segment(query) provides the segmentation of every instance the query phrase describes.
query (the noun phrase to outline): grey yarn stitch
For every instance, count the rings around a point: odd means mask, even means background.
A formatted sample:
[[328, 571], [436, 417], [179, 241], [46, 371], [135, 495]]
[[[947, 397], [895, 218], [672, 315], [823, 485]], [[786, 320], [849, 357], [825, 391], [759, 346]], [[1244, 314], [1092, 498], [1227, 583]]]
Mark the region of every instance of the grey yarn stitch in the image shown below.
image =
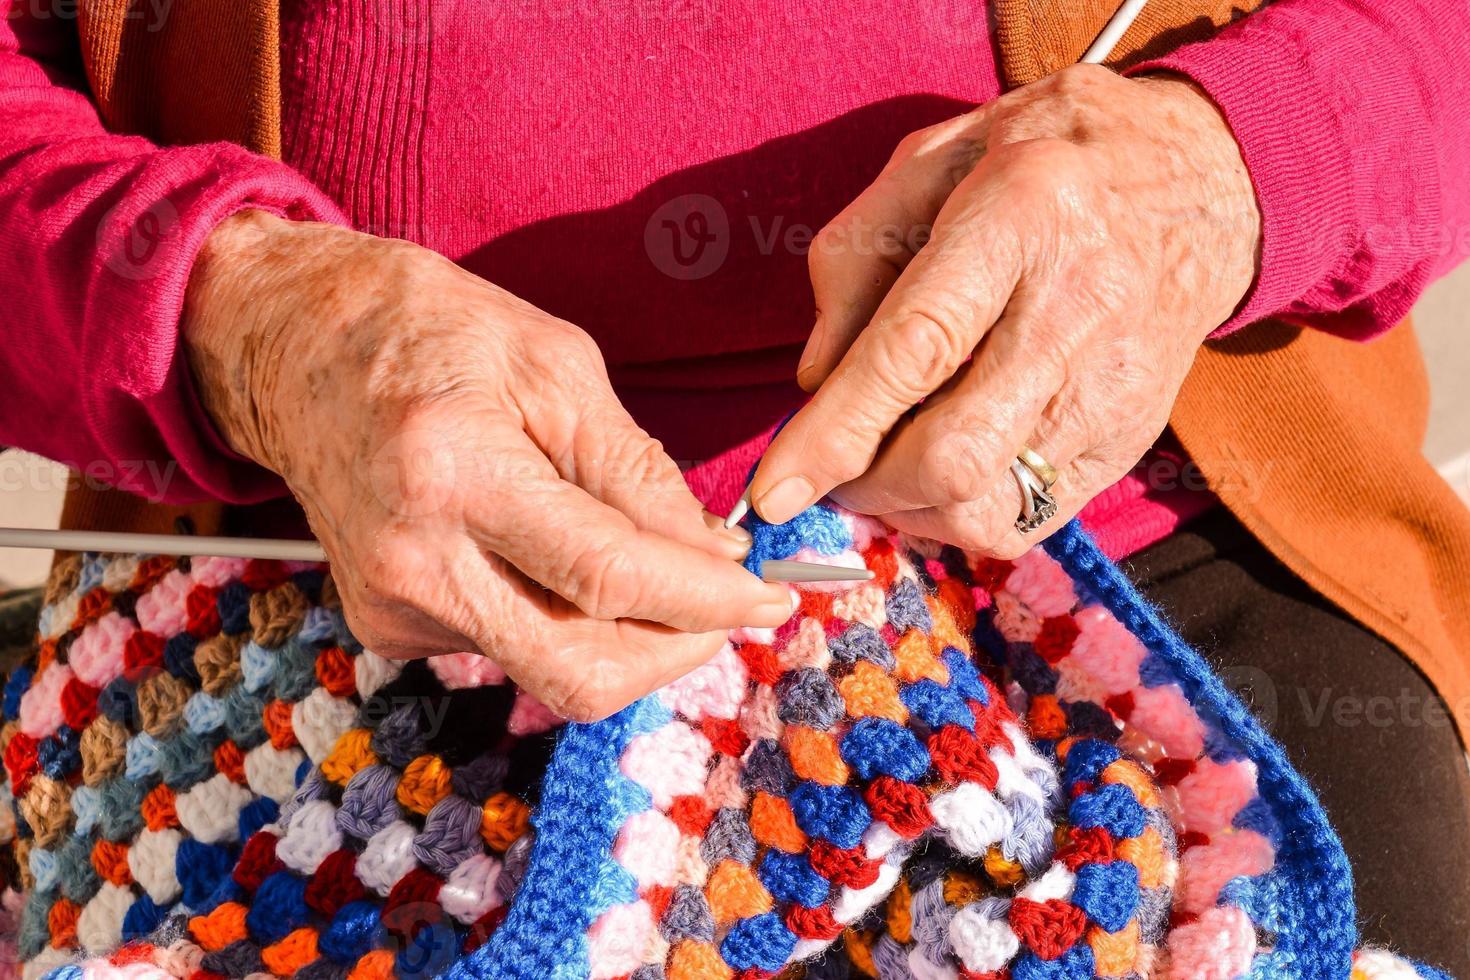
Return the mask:
[[265, 971], [259, 947], [247, 939], [241, 939], [215, 952], [206, 954], [203, 958], [202, 963], [204, 969], [230, 977], [244, 977]]
[[319, 770], [313, 768], [279, 811], [275, 821], [284, 827], [293, 815], [305, 804], [316, 800], [329, 798], [329, 788]]
[[1019, 793], [1004, 802], [1011, 817], [1011, 825], [1001, 842], [1001, 851], [1005, 857], [1018, 861], [1029, 876], [1036, 877], [1044, 872], [1052, 859], [1055, 843], [1053, 826], [1040, 802], [1026, 794]]
[[299, 636], [293, 636], [280, 648], [273, 679], [274, 692], [277, 698], [293, 703], [305, 699], [317, 685], [315, 666], [319, 650], [315, 643], [304, 643]]
[[748, 791], [759, 791], [779, 796], [786, 796], [794, 779], [794, 774], [787, 755], [773, 739], [761, 739], [754, 743], [748, 751], [740, 780], [742, 788]]
[[50, 900], [38, 894], [31, 894], [23, 906], [17, 938], [17, 946], [20, 957], [24, 960], [28, 960], [38, 955], [49, 943], [49, 932], [48, 917]]
[[1140, 925], [1140, 934], [1143, 941], [1154, 944], [1162, 943], [1166, 930], [1166, 926], [1171, 909], [1172, 897], [1168, 889], [1158, 888], [1140, 889], [1140, 896], [1135, 915]]
[[424, 753], [427, 746], [427, 739], [420, 726], [421, 712], [417, 703], [408, 703], [397, 707], [380, 722], [371, 739], [371, 747], [374, 753], [394, 766], [402, 768]]
[[953, 950], [949, 937], [949, 925], [958, 910], [944, 900], [944, 880], [937, 878], [913, 894], [911, 902], [911, 933], [913, 940], [926, 958], [937, 966], [951, 963]]
[[422, 832], [415, 837], [412, 846], [416, 859], [445, 878], [462, 862], [482, 850], [479, 832], [483, 817], [481, 809], [462, 797], [450, 795], [436, 803], [427, 816]]
[[246, 690], [243, 684], [238, 684], [220, 701], [224, 710], [226, 735], [244, 751], [248, 751], [264, 742], [267, 737], [263, 722], [265, 702], [262, 698]]
[[395, 796], [398, 773], [388, 766], [374, 765], [360, 770], [352, 776], [345, 789], [336, 816], [337, 826], [346, 834], [360, 840], [365, 840], [395, 821], [402, 813]]
[[188, 788], [211, 777], [218, 771], [214, 765], [213, 754], [214, 747], [222, 740], [215, 736], [204, 738], [190, 730], [186, 729], [161, 745], [159, 756], [159, 770], [164, 782], [177, 793], [185, 792]]
[[142, 801], [152, 784], [127, 779], [120, 776], [104, 782], [100, 788], [97, 827], [101, 836], [111, 841], [127, 841], [144, 827], [144, 822], [140, 811]]
[[509, 760], [504, 756], [496, 754], [487, 754], [478, 757], [465, 765], [456, 767], [451, 771], [451, 787], [455, 793], [468, 799], [486, 799], [502, 789], [509, 767]]
[[516, 840], [506, 852], [503, 859], [501, 872], [497, 879], [496, 890], [503, 903], [509, 905], [517, 892], [529, 866], [531, 854], [534, 843], [534, 834], [528, 832]]
[[296, 971], [294, 975], [298, 980], [344, 980], [349, 974], [349, 967], [336, 963], [326, 957], [322, 957]]
[[60, 890], [66, 898], [82, 906], [100, 890], [101, 880], [91, 862], [91, 854], [95, 841], [94, 836], [70, 836], [57, 853], [56, 866]]
[[666, 980], [666, 976], [662, 965], [656, 964], [646, 964], [641, 966], [630, 975], [630, 980]]
[[889, 934], [885, 932], [872, 947], [872, 959], [880, 980], [912, 980], [912, 975], [908, 968], [906, 950]]
[[167, 916], [148, 936], [148, 942], [159, 948], [166, 948], [179, 940], [188, 938], [188, 914], [178, 913]]
[[731, 858], [741, 864], [747, 865], [754, 861], [757, 846], [743, 813], [737, 809], [725, 808], [716, 812], [701, 843], [701, 856], [708, 866], [713, 867], [726, 858]]
[[783, 677], [777, 685], [775, 692], [778, 700], [777, 715], [784, 723], [802, 725], [819, 730], [828, 730], [845, 715], [845, 703], [826, 672], [808, 666]]
[[685, 884], [676, 888], [659, 927], [664, 938], [671, 943], [687, 938], [705, 942], [712, 942], [715, 934], [715, 924], [712, 912], [699, 888]]
[[888, 621], [901, 634], [911, 628], [918, 628], [927, 632], [932, 630], [932, 619], [919, 586], [911, 579], [903, 579], [895, 585], [886, 598], [885, 604]]
[[829, 642], [829, 650], [834, 659], [843, 664], [850, 665], [861, 659], [871, 662], [885, 670], [891, 670], [896, 663], [893, 653], [876, 630], [865, 624], [853, 624], [841, 636]]

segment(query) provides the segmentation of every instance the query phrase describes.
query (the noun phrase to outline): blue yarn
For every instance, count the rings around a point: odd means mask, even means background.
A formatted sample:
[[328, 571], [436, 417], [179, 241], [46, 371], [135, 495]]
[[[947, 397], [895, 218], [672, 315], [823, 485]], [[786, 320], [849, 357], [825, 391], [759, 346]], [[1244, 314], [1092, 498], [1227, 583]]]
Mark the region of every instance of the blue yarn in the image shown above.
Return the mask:
[[80, 733], [64, 724], [58, 727], [52, 736], [41, 741], [37, 748], [38, 764], [44, 773], [54, 779], [65, 781], [68, 774], [81, 768]]
[[809, 836], [824, 839], [843, 849], [857, 847], [870, 821], [870, 813], [857, 791], [844, 786], [829, 786], [807, 781], [798, 784], [787, 799], [798, 826]]
[[797, 938], [785, 925], [776, 912], [768, 912], [754, 917], [740, 920], [734, 924], [720, 946], [721, 955], [729, 965], [738, 970], [754, 968], [774, 972], [783, 966], [795, 947]]
[[1270, 840], [1275, 848], [1280, 846], [1281, 828], [1267, 801], [1258, 796], [1253, 799], [1238, 811], [1232, 822], [1232, 826], [1237, 829], [1255, 831]]
[[924, 678], [906, 686], [900, 691], [900, 699], [910, 711], [932, 729], [938, 729], [947, 724], [954, 724], [974, 732], [974, 715], [963, 697], [953, 688], [944, 686], [929, 678]]
[[299, 787], [311, 773], [313, 769], [313, 762], [308, 758], [303, 758], [294, 775], [294, 784]]
[[1076, 874], [1073, 893], [1071, 901], [1107, 932], [1116, 932], [1125, 927], [1133, 915], [1139, 900], [1139, 876], [1137, 866], [1125, 861], [1116, 861], [1106, 864], [1091, 864], [1082, 866]]
[[81, 967], [75, 964], [68, 964], [54, 969], [43, 975], [42, 980], [84, 980], [85, 972]]
[[129, 781], [139, 782], [158, 773], [161, 760], [162, 746], [160, 742], [146, 731], [140, 731], [127, 741], [125, 749], [125, 776]]
[[259, 797], [241, 809], [238, 816], [239, 839], [244, 842], [262, 827], [276, 819], [279, 812], [279, 805], [269, 797]]
[[273, 678], [277, 654], [262, 647], [252, 639], [242, 647], [240, 656], [241, 672], [241, 682], [247, 691], [254, 693], [263, 689]]
[[1282, 823], [1281, 845], [1272, 874], [1282, 881], [1280, 920], [1275, 932], [1275, 952], [1294, 960], [1294, 969], [1303, 980], [1348, 976], [1358, 936], [1351, 872], [1343, 847], [1313, 791], [1290, 763], [1280, 745], [1269, 736], [1241, 702], [1229, 692], [1207, 663], [1171, 630], [1116, 566], [1109, 562], [1074, 519], [1043, 543], [1044, 548], [1076, 582], [1082, 583], [1149, 651], [1169, 664], [1187, 700], [1238, 743], [1257, 767], [1260, 794]]
[[147, 894], [143, 894], [130, 906], [125, 914], [122, 925], [122, 939], [126, 941], [145, 938], [155, 930], [166, 918], [169, 907], [156, 905]]
[[16, 720], [19, 716], [21, 697], [29, 690], [34, 673], [33, 669], [28, 665], [21, 665], [12, 671], [4, 686], [3, 701], [3, 715], [6, 720]]
[[266, 877], [256, 892], [255, 899], [247, 913], [246, 924], [251, 934], [267, 944], [276, 942], [307, 921], [310, 913], [303, 896], [308, 882], [288, 871], [279, 871]]
[[249, 607], [251, 592], [243, 582], [236, 580], [221, 588], [216, 597], [216, 604], [221, 623], [221, 632], [228, 635], [243, 633], [250, 628]]
[[1054, 694], [1060, 675], [1036, 653], [1030, 643], [1007, 643], [1007, 663], [1014, 679], [1025, 690], [1034, 694]]
[[1412, 967], [1419, 975], [1427, 980], [1454, 980], [1448, 974], [1443, 972], [1438, 969], [1427, 964], [1416, 962], [1412, 962]]
[[809, 548], [823, 555], [837, 555], [851, 547], [852, 539], [848, 529], [836, 512], [824, 507], [812, 506], [782, 525], [768, 524], [751, 511], [744, 521], [752, 536], [752, 547], [745, 560], [746, 569], [758, 574], [761, 561], [775, 559], [788, 559], [803, 548]]
[[1081, 828], [1101, 827], [1109, 831], [1115, 838], [1128, 838], [1137, 836], [1142, 833], [1147, 823], [1146, 812], [1130, 789], [1123, 785], [1114, 783], [1101, 786], [1074, 799], [1069, 808], [1069, 819], [1072, 824]]
[[886, 718], [866, 717], [857, 721], [843, 738], [840, 747], [842, 757], [863, 780], [872, 780], [883, 773], [905, 782], [914, 782], [928, 770], [931, 762], [928, 751], [909, 728]]
[[1064, 782], [1069, 785], [1080, 782], [1089, 783], [1096, 783], [1106, 767], [1121, 757], [1121, 752], [1110, 743], [1089, 739], [1076, 742], [1068, 752], [1064, 770]]
[[182, 901], [188, 907], [197, 908], [206, 902], [218, 887], [220, 881], [229, 876], [236, 856], [236, 849], [224, 846], [204, 844], [192, 838], [185, 838], [180, 842], [175, 859], [175, 874], [182, 887]]
[[321, 932], [318, 938], [318, 948], [325, 955], [336, 962], [350, 966], [374, 948], [380, 927], [379, 909], [375, 903], [363, 900], [350, 903], [339, 909], [329, 926]]
[[1055, 960], [1042, 960], [1030, 951], [1021, 954], [1011, 967], [1011, 980], [1093, 980], [1095, 962], [1091, 947], [1085, 943], [1078, 943]]
[[767, 852], [758, 869], [759, 878], [771, 895], [783, 902], [794, 903], [809, 908], [817, 908], [827, 899], [830, 889], [830, 882], [815, 871], [804, 854], [789, 854], [772, 848]]
[[460, 939], [448, 924], [441, 922], [422, 927], [409, 941], [402, 943], [395, 957], [395, 976], [404, 980], [414, 980], [439, 976], [455, 962], [460, 945]]
[[163, 655], [164, 668], [169, 674], [194, 684], [199, 684], [200, 678], [194, 659], [198, 640], [189, 633], [183, 632], [170, 637], [165, 643]]
[[130, 726], [135, 714], [135, 692], [132, 684], [123, 677], [117, 677], [99, 692], [97, 705], [100, 714], [125, 726]]
[[954, 647], [948, 646], [942, 650], [941, 658], [950, 673], [950, 686], [964, 699], [977, 701], [983, 706], [989, 706], [990, 695], [973, 662], [964, 652]]
[[1218, 764], [1225, 764], [1247, 758], [1246, 754], [1234, 740], [1230, 738], [1216, 727], [1207, 727], [1204, 739], [1204, 747], [1205, 753], [1210, 760]]
[[1157, 654], [1149, 653], [1140, 664], [1138, 671], [1141, 682], [1146, 687], [1156, 687], [1176, 683], [1177, 679], [1173, 671], [1165, 660]]

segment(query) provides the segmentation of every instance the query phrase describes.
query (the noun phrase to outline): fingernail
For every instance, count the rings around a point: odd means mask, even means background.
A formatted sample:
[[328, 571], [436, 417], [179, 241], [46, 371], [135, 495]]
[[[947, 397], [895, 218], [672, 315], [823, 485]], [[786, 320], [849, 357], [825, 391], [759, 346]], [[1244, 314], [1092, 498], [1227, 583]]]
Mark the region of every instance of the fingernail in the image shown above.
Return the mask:
[[787, 595], [780, 600], [764, 603], [756, 609], [756, 614], [762, 622], [772, 622], [783, 623], [791, 617], [800, 608], [801, 602], [800, 594], [793, 590], [787, 590]]
[[735, 560], [742, 560], [749, 552], [752, 542], [751, 533], [742, 527], [725, 527], [724, 518], [705, 510], [702, 516], [706, 526], [717, 534], [717, 538], [728, 555]]
[[771, 524], [784, 524], [814, 502], [816, 495], [815, 487], [807, 478], [800, 476], [791, 476], [782, 480], [755, 501], [756, 508], [762, 519]]
[[744, 517], [749, 510], [750, 498], [750, 488], [747, 484], [745, 489], [732, 508], [729, 514], [722, 522], [725, 529], [734, 528]]
[[800, 359], [796, 376], [799, 384], [805, 387], [809, 374], [815, 369], [821, 349], [821, 339], [819, 335], [822, 324], [822, 318], [818, 315]]

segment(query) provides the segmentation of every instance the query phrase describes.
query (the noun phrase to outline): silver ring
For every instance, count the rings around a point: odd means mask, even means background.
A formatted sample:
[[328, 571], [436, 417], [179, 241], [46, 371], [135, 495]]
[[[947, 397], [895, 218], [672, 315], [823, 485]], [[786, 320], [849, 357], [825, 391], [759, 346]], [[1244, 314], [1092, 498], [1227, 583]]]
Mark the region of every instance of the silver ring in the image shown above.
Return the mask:
[[1019, 458], [1011, 465], [1011, 470], [1016, 479], [1021, 493], [1022, 511], [1015, 523], [1016, 529], [1023, 534], [1037, 529], [1057, 513], [1057, 503], [1040, 476]]

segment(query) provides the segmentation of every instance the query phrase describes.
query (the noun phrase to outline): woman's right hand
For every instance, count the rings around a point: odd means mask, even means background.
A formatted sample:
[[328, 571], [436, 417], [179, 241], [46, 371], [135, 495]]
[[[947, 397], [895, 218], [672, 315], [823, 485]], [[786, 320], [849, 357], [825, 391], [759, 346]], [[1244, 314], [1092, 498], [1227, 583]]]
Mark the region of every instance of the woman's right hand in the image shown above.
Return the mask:
[[395, 659], [478, 650], [558, 714], [581, 721], [605, 716], [701, 664], [718, 650], [729, 627], [780, 625], [793, 611], [788, 588], [763, 583], [738, 564], [749, 542], [704, 511], [661, 446], [634, 423], [612, 392], [600, 354], [587, 334], [411, 243], [246, 211], [223, 222], [209, 238], [191, 277], [182, 330], [203, 404], [233, 449], [280, 474], [301, 503], [330, 560], [349, 626], [368, 649]]

